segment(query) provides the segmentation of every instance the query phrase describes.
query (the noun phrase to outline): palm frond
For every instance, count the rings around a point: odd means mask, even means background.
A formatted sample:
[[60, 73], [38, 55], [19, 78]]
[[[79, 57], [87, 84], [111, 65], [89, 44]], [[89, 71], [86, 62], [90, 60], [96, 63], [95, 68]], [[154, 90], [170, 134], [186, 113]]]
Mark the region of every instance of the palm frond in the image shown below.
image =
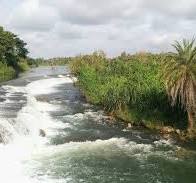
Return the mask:
[[191, 41], [184, 39], [180, 42], [176, 41], [173, 45], [177, 52], [177, 53], [174, 57], [165, 59], [163, 69], [163, 79], [164, 77], [167, 92], [172, 105], [174, 105], [179, 102], [181, 106], [187, 110], [191, 109], [193, 110], [195, 109], [196, 99], [196, 54], [195, 39], [194, 37]]

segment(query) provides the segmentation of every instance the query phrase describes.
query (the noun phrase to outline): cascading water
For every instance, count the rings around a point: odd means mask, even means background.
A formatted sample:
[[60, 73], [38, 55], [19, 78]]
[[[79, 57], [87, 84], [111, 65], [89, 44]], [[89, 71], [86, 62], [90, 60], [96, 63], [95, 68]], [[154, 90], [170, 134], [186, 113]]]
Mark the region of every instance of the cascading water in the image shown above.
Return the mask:
[[5, 183], [74, 183], [82, 182], [89, 183], [116, 183], [121, 182], [154, 183], [169, 182], [174, 183], [195, 182], [196, 158], [194, 153], [185, 158], [177, 155], [177, 153], [181, 148], [169, 141], [158, 139], [155, 135], [140, 131], [124, 129], [124, 125], [114, 125], [102, 111], [89, 104], [85, 103], [78, 89], [73, 86], [73, 79], [66, 75], [68, 71], [65, 72], [63, 67], [58, 70], [52, 70], [46, 67], [37, 69], [20, 79], [3, 85], [0, 89], [0, 139], [3, 143], [0, 144], [0, 182]]
[[[40, 130], [47, 134], [47, 137], [54, 135], [56, 131], [65, 125], [62, 123], [58, 123], [49, 116], [49, 111], [54, 111], [58, 108], [46, 102], [40, 102], [36, 100], [35, 96], [40, 94], [44, 94], [56, 92], [54, 87], [60, 84], [72, 83], [72, 79], [63, 77], [63, 79], [57, 78], [56, 79], [40, 80], [33, 82], [25, 87], [19, 87], [6, 85], [1, 88], [6, 94], [2, 96], [5, 100], [1, 104], [0, 130], [1, 140], [2, 143], [0, 147], [0, 163], [1, 161], [0, 170], [1, 170], [0, 177], [0, 181], [5, 183], [8, 182], [13, 182], [13, 181], [22, 183], [31, 182], [35, 182], [39, 181], [29, 177], [25, 175], [24, 170], [22, 164], [30, 158], [37, 151], [46, 146], [48, 138], [44, 138], [40, 136]], [[19, 104], [25, 102], [25, 101], [19, 99], [25, 97], [27, 104], [23, 106]], [[15, 110], [16, 106], [20, 105], [22, 107], [18, 110]], [[4, 114], [7, 113], [7, 116], [11, 116], [15, 113], [14, 117], [5, 117]], [[10, 106], [10, 110], [6, 111], [6, 106]]]

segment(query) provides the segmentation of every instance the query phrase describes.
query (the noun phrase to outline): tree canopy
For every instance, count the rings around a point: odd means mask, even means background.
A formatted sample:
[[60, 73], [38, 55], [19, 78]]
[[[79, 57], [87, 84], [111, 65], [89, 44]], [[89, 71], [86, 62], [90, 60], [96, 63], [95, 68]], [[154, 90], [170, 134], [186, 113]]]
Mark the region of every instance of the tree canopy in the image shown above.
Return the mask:
[[7, 31], [5, 31], [3, 27], [0, 27], [0, 62], [2, 62], [8, 65], [8, 66], [17, 67], [17, 63], [19, 62], [21, 58], [27, 58], [28, 51], [26, 47], [27, 44], [16, 35], [14, 33]]

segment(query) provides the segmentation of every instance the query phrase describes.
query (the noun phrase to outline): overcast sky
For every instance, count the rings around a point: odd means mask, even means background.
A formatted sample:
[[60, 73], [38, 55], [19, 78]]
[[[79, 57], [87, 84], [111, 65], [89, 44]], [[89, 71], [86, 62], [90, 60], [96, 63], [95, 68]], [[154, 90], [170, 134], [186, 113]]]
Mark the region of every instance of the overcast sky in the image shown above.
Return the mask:
[[125, 51], [129, 52], [148, 51], [158, 52], [163, 51], [169, 51], [172, 49], [170, 45], [175, 39], [190, 38], [195, 37], [196, 23], [196, 0], [0, 0], [0, 24], [7, 28], [6, 29], [14, 32], [27, 42], [30, 51], [30, 55], [36, 57], [50, 57], [75, 55], [81, 53], [88, 53], [100, 49], [106, 51], [108, 55], [112, 56], [120, 54], [120, 52]]

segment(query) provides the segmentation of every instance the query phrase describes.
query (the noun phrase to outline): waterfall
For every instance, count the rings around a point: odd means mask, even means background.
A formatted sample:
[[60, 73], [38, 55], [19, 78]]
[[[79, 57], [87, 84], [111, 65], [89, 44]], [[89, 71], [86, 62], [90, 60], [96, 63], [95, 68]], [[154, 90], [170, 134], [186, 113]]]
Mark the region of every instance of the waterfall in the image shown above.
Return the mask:
[[[49, 112], [54, 111], [59, 108], [54, 105], [50, 104], [46, 102], [37, 101], [36, 96], [46, 94], [52, 93], [56, 91], [55, 87], [61, 84], [66, 83], [72, 82], [72, 80], [68, 78], [60, 78], [54, 78], [35, 81], [29, 84], [26, 87], [12, 86], [7, 85], [0, 88], [4, 91], [4, 95], [2, 96], [5, 100], [0, 103], [0, 159], [0, 168], [1, 172], [0, 181], [3, 182], [10, 183], [14, 181], [17, 182], [24, 183], [37, 182], [36, 180], [32, 180], [26, 175], [24, 175], [24, 171], [23, 162], [28, 160], [37, 150], [45, 147], [48, 141], [48, 138], [56, 133], [57, 129], [63, 127], [63, 123], [58, 122], [50, 117]], [[40, 136], [40, 129], [46, 133], [46, 137]], [[19, 110], [19, 105], [21, 107]], [[4, 116], [6, 113], [6, 117]], [[11, 172], [11, 176], [9, 175]]]

